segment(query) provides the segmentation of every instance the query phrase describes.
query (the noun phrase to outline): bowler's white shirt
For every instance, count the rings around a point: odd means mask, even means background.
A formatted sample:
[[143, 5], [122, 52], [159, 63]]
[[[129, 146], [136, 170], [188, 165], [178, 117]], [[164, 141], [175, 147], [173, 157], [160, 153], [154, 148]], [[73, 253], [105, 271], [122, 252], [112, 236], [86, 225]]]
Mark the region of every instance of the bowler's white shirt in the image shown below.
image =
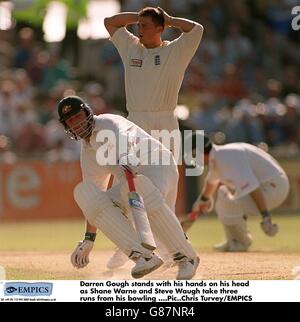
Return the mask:
[[214, 182], [219, 181], [227, 186], [230, 190], [234, 192], [234, 199], [238, 199], [250, 193], [260, 186], [261, 183], [265, 182], [281, 173], [284, 173], [284, 171], [273, 157], [261, 149], [249, 144], [243, 143], [232, 143], [221, 146], [215, 145], [214, 144], [209, 156], [209, 171], [207, 177], [207, 182]]
[[149, 111], [173, 111], [177, 105], [178, 95], [183, 79], [185, 71], [191, 59], [195, 53], [202, 37], [203, 27], [196, 23], [191, 31], [182, 33], [180, 37], [172, 41], [164, 41], [161, 47], [150, 49], [143, 46], [140, 42], [139, 38], [135, 36], [124, 27], [118, 29], [111, 38], [111, 40], [117, 48], [123, 62], [125, 73], [125, 85], [127, 104], [127, 110], [130, 112]]

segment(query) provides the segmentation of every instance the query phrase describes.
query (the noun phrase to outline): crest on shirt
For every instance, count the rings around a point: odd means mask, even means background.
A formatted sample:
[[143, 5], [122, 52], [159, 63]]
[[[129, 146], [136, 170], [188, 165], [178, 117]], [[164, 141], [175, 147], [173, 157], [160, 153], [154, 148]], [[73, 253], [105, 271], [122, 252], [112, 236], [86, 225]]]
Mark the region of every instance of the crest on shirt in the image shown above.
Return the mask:
[[130, 66], [137, 67], [142, 67], [142, 62], [144, 62], [140, 59], [134, 59], [134, 58], [130, 60]]
[[161, 64], [160, 59], [160, 55], [155, 55], [154, 59], [154, 63], [156, 66]]

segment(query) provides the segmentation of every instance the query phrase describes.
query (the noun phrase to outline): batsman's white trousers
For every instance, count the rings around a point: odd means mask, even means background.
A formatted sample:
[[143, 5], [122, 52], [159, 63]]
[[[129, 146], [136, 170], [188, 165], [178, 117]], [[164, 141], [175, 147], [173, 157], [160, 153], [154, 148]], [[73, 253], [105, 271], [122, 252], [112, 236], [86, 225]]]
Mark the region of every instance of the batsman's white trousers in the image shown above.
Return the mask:
[[[157, 188], [160, 192], [166, 203], [173, 212], [175, 212], [175, 207], [177, 195], [178, 185], [178, 180], [179, 176], [176, 164], [171, 159], [172, 163], [171, 165], [161, 165], [139, 166], [139, 172], [151, 180], [151, 181]], [[116, 183], [112, 188], [107, 191], [109, 196], [112, 200], [117, 202], [121, 202], [124, 197], [121, 194], [121, 187], [128, 184], [124, 180], [120, 183]]]
[[[138, 175], [135, 179], [136, 189], [139, 194], [143, 197], [151, 228], [157, 242], [159, 240], [167, 250], [169, 254], [174, 257], [186, 256], [189, 258], [194, 258], [198, 256], [187, 239], [177, 218], [174, 212], [177, 189], [178, 174], [176, 164], [169, 166], [144, 166], [140, 167], [142, 175]], [[123, 181], [118, 184], [107, 191], [108, 196], [110, 197], [114, 204], [119, 204], [126, 208], [126, 214], [130, 216], [130, 210], [128, 207], [128, 190], [127, 183]]]
[[[169, 198], [169, 202], [174, 205], [174, 184], [177, 185], [178, 176], [176, 164], [171, 165], [158, 167], [148, 166], [143, 170], [143, 174], [137, 175], [135, 178], [136, 191], [143, 197], [145, 206], [153, 234], [164, 244], [171, 256], [175, 259], [179, 260], [185, 256], [193, 260], [197, 255], [187, 239], [175, 214], [166, 202], [166, 198]], [[126, 180], [121, 180], [120, 183], [105, 192], [98, 189], [93, 183], [87, 182], [79, 183], [74, 190], [74, 197], [77, 203], [90, 223], [100, 229], [109, 238], [128, 256], [134, 252], [138, 252], [146, 255], [147, 250], [140, 245], [138, 237], [132, 225], [132, 221], [128, 220], [129, 211], [128, 207], [128, 186]], [[123, 208], [127, 209], [124, 212], [127, 216], [122, 215]]]
[[[234, 225], [239, 223], [241, 218], [244, 215], [251, 215], [260, 214], [260, 213], [255, 203], [250, 195], [247, 195], [237, 200], [234, 200], [233, 195], [225, 185], [223, 185], [218, 189], [217, 196], [215, 205], [215, 209], [221, 222], [226, 225]], [[268, 210], [274, 209], [281, 205], [287, 197], [289, 190], [289, 182], [286, 174], [283, 173], [265, 182], [261, 183], [260, 187], [263, 193]]]

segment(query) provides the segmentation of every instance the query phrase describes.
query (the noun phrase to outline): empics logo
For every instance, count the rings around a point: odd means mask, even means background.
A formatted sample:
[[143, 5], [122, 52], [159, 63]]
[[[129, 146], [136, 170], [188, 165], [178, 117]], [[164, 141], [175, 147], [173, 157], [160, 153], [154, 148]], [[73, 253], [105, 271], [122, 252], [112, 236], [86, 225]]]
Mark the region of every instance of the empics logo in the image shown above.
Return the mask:
[[4, 295], [7, 296], [12, 296], [16, 295], [21, 296], [50, 296], [52, 293], [53, 284], [51, 283], [36, 283], [16, 282], [8, 282], [10, 283], [5, 283], [4, 288]]
[[293, 16], [295, 16], [292, 20], [291, 25], [293, 30], [296, 31], [300, 30], [300, 6], [296, 6], [292, 8], [292, 12], [291, 12]]
[[8, 287], [5, 289], [6, 293], [10, 294], [13, 293], [17, 292], [19, 290], [17, 288], [10, 286], [12, 287]]

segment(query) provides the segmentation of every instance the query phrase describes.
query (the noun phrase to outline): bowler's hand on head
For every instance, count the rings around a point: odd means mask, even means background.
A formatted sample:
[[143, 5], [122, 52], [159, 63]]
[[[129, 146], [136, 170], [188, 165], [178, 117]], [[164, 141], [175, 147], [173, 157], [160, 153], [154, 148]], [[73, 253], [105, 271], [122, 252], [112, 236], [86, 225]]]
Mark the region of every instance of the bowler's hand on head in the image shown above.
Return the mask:
[[170, 27], [171, 25], [171, 21], [172, 17], [168, 14], [167, 14], [165, 10], [164, 11], [161, 7], [157, 7], [158, 10], [162, 12], [164, 19], [164, 27]]

